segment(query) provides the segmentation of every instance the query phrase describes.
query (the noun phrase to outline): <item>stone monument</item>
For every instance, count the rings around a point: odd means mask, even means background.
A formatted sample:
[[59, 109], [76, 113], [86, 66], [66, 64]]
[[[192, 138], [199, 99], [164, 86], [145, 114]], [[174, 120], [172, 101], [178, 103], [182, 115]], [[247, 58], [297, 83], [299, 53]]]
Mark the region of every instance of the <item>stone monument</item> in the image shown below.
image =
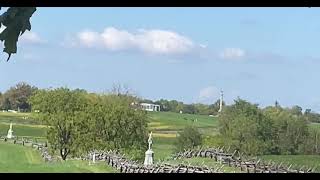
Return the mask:
[[149, 135], [148, 142], [149, 146], [147, 151], [145, 153], [145, 157], [144, 166], [149, 166], [153, 164], [153, 160], [154, 152], [152, 150], [152, 131]]
[[8, 131], [7, 138], [9, 139], [13, 138], [13, 132], [12, 127], [12, 123], [10, 123], [10, 127]]
[[222, 111], [223, 97], [223, 91], [221, 91], [220, 100], [220, 106], [218, 112], [220, 113]]
[[96, 160], [95, 155], [95, 151], [93, 154], [93, 165], [95, 162], [95, 158]]

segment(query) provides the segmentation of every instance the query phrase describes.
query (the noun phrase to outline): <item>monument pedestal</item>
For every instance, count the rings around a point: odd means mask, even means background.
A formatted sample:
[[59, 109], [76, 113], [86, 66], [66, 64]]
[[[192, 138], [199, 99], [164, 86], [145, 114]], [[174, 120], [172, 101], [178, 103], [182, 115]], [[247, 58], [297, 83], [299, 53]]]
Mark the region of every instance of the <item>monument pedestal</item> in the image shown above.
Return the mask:
[[13, 137], [12, 133], [13, 135], [13, 131], [10, 129], [8, 132], [7, 137], [8, 139], [12, 139]]
[[148, 166], [153, 165], [153, 158], [154, 152], [150, 149], [148, 149], [145, 153], [145, 157], [144, 166]]
[[12, 123], [10, 123], [10, 127], [8, 131], [7, 138], [9, 139], [13, 138], [13, 132], [12, 127]]

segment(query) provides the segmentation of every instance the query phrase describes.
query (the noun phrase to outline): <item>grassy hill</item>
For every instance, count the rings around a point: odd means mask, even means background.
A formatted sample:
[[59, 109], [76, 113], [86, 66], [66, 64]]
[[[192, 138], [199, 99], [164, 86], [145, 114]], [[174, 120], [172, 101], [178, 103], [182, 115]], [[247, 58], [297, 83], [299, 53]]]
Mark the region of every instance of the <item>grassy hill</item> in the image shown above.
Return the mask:
[[74, 160], [70, 160], [65, 162], [61, 162], [45, 163], [37, 151], [31, 148], [13, 144], [3, 143], [5, 142], [0, 142], [0, 172], [3, 173], [11, 172], [16, 173], [29, 173], [33, 172], [42, 173], [50, 173], [48, 172], [61, 173], [65, 172], [74, 173], [91, 173], [96, 172], [100, 173], [105, 172], [117, 172], [113, 168], [101, 163], [89, 166], [88, 162], [84, 161]]
[[[148, 112], [150, 119], [148, 126], [148, 129], [152, 131], [154, 135], [153, 146], [155, 162], [156, 161], [168, 159], [174, 151], [174, 144], [177, 132], [181, 130], [188, 125], [193, 125], [199, 128], [202, 133], [206, 135], [214, 135], [218, 133], [217, 130], [218, 123], [217, 118], [201, 115], [182, 114], [169, 112]], [[58, 163], [48, 164], [43, 162], [37, 152], [30, 148], [1, 143], [0, 146], [0, 172], [101, 172], [99, 171], [108, 172], [112, 170], [105, 166], [106, 165], [88, 166], [88, 162], [80, 161], [68, 161], [64, 163]], [[36, 121], [32, 119], [28, 113], [8, 113], [0, 112], [0, 135], [6, 135], [9, 128], [9, 123], [12, 122], [13, 126], [14, 135], [20, 136], [24, 136], [41, 138], [45, 138], [45, 133], [46, 127], [41, 125]], [[284, 162], [314, 167], [314, 165], [320, 164], [320, 156], [297, 155], [295, 156], [277, 155], [275, 156], [263, 156], [260, 158], [267, 160], [272, 160], [276, 162]], [[186, 159], [181, 161], [186, 161], [189, 163], [197, 165], [203, 162], [208, 166], [216, 164], [209, 159]], [[320, 124], [315, 123], [309, 125], [313, 128], [320, 129]], [[225, 169], [226, 172], [233, 172], [235, 169]], [[170, 159], [168, 162], [173, 163]], [[15, 157], [10, 159], [9, 157]]]
[[154, 142], [153, 149], [155, 153], [155, 160], [162, 160], [168, 158], [173, 153], [174, 149], [174, 144], [178, 131], [182, 130], [185, 126], [189, 125], [193, 125], [199, 128], [202, 133], [209, 135], [213, 135], [217, 133], [217, 129], [218, 123], [216, 118], [203, 115], [182, 114], [170, 112], [148, 112], [149, 118], [150, 116], [150, 121], [148, 125], [149, 130], [153, 132], [154, 138]]
[[218, 125], [217, 119], [215, 117], [211, 117], [204, 115], [182, 114], [170, 112], [147, 112], [150, 117], [151, 121], [149, 124], [149, 129], [154, 132], [155, 137], [176, 137], [176, 133], [183, 128], [188, 125], [194, 125], [199, 128], [202, 133], [212, 135], [216, 133], [216, 129]]

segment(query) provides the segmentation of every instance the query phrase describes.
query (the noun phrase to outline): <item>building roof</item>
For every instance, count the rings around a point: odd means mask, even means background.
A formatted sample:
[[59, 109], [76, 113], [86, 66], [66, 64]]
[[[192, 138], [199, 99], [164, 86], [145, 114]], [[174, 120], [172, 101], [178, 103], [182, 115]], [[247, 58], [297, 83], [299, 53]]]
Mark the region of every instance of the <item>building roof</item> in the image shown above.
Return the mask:
[[142, 105], [149, 105], [160, 106], [160, 105], [148, 103], [139, 103]]

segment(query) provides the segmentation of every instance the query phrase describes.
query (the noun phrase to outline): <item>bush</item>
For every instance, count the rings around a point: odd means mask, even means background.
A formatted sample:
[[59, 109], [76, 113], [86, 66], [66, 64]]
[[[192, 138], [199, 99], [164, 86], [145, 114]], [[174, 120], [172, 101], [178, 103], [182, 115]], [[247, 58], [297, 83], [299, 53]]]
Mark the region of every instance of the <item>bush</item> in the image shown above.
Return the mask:
[[193, 126], [187, 126], [187, 127], [182, 130], [184, 131], [179, 132], [175, 145], [176, 146], [176, 150], [177, 152], [186, 149], [194, 148], [194, 147], [202, 145], [202, 136], [197, 128]]
[[203, 146], [215, 147], [224, 146], [224, 141], [223, 137], [220, 136], [222, 135], [218, 135], [214, 136], [207, 136], [203, 138]]
[[141, 150], [141, 147], [131, 147], [133, 148], [129, 148], [121, 149], [121, 152], [125, 154], [127, 158], [130, 158], [134, 160], [143, 161], [145, 157], [145, 152], [142, 148]]

